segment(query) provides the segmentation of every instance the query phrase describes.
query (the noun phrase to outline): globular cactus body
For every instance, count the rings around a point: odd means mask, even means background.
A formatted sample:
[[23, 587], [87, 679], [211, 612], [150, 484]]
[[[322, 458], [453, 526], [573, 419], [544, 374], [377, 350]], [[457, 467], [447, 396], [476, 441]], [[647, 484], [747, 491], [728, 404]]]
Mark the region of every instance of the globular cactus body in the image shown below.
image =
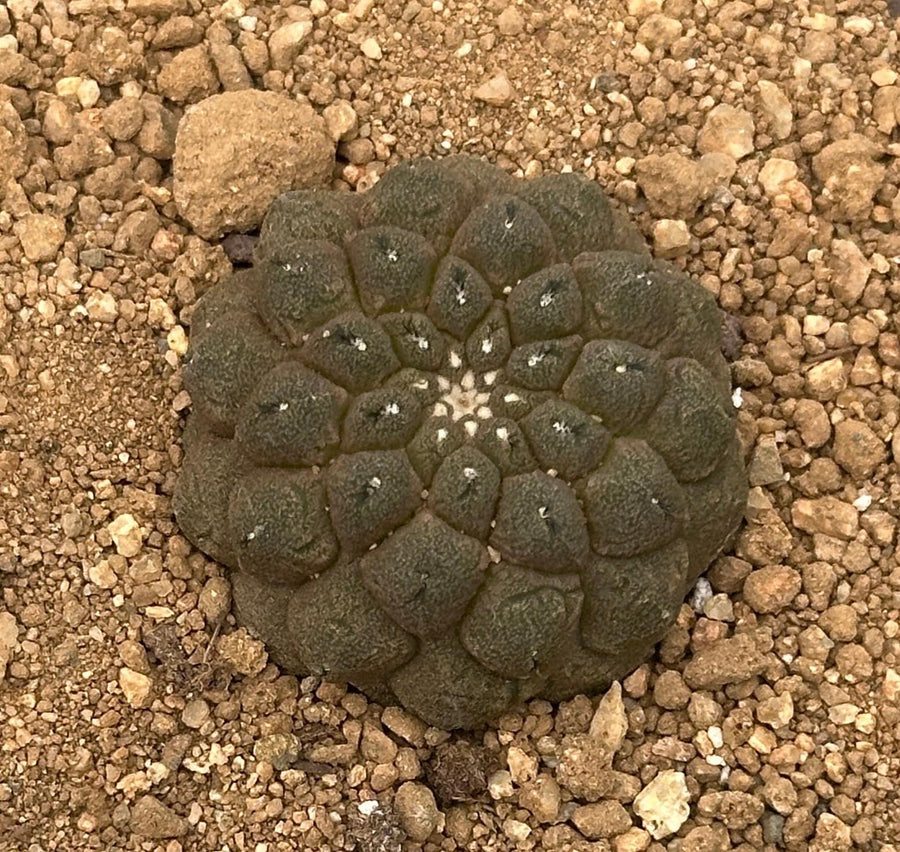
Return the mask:
[[416, 160], [394, 167], [364, 196], [321, 192], [290, 192], [276, 201], [264, 222], [253, 269], [237, 273], [203, 296], [195, 311], [185, 382], [193, 401], [175, 504], [178, 520], [192, 542], [231, 568], [237, 618], [267, 641], [273, 657], [288, 670], [346, 679], [383, 700], [397, 700], [430, 722], [447, 728], [475, 726], [531, 695], [557, 699], [599, 688], [638, 665], [670, 626], [686, 593], [740, 522], [748, 489], [735, 431], [728, 370], [719, 348], [719, 313], [712, 296], [673, 267], [653, 260], [594, 183], [572, 173], [519, 182], [481, 161], [452, 156], [442, 161]]

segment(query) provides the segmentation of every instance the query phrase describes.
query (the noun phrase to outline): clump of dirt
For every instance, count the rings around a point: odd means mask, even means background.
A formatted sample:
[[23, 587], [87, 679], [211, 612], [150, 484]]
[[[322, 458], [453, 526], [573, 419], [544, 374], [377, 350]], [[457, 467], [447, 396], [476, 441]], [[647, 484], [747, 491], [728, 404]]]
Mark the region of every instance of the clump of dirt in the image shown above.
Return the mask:
[[487, 780], [492, 770], [496, 767], [497, 761], [487, 749], [465, 740], [457, 740], [438, 745], [426, 768], [426, 775], [430, 786], [441, 803], [446, 804], [456, 802], [477, 800], [484, 796], [487, 788]]

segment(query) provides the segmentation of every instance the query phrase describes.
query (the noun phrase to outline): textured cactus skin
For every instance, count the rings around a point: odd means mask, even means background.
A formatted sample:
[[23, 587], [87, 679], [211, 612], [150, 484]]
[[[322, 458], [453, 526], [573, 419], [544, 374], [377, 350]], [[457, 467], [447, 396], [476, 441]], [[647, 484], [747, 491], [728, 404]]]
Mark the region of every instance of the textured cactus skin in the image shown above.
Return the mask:
[[316, 191], [287, 193], [274, 203], [263, 225], [253, 267], [217, 284], [196, 305], [184, 378], [193, 402], [174, 507], [182, 530], [197, 546], [232, 569], [236, 618], [266, 640], [273, 658], [289, 671], [345, 679], [382, 700], [396, 700], [435, 726], [475, 727], [530, 696], [558, 699], [602, 687], [640, 664], [671, 625], [685, 594], [739, 525], [748, 493], [715, 302], [705, 290], [674, 268], [650, 257], [634, 229], [618, 217], [597, 185], [572, 173], [519, 182], [483, 161], [461, 156], [401, 163], [364, 196]]

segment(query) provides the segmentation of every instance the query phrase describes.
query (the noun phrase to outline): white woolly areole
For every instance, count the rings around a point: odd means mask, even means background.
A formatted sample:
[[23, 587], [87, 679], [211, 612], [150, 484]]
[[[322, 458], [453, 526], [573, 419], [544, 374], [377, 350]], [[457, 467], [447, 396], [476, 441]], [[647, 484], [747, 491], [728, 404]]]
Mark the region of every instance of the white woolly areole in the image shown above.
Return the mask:
[[[475, 375], [472, 371], [468, 371], [456, 382], [439, 385], [444, 392], [439, 401], [435, 404], [434, 415], [448, 415], [455, 422], [467, 417], [482, 420], [492, 417], [492, 412], [488, 406], [490, 398], [490, 391], [483, 388], [490, 385], [496, 377], [496, 373], [483, 376], [480, 384], [477, 380]], [[481, 390], [478, 385], [482, 384]]]

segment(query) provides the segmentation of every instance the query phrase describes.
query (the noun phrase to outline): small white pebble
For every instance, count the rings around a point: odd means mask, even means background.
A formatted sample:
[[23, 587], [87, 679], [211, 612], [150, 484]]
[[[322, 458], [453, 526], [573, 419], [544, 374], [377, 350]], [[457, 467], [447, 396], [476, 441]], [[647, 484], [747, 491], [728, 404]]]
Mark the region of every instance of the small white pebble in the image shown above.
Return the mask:
[[381, 59], [383, 55], [381, 47], [375, 38], [370, 37], [366, 39], [361, 43], [360, 48], [363, 54], [368, 58], [377, 61]]
[[498, 770], [491, 775], [488, 781], [488, 790], [491, 797], [495, 800], [510, 797], [514, 794], [513, 786], [510, 772], [506, 770]]
[[80, 105], [86, 109], [94, 107], [98, 102], [100, 98], [100, 89], [98, 83], [92, 79], [86, 78], [81, 81], [77, 88], [76, 95]]
[[702, 613], [706, 603], [713, 595], [713, 590], [711, 584], [705, 577], [700, 577], [696, 583], [691, 598], [691, 605], [695, 612]]
[[219, 9], [219, 13], [223, 19], [230, 21], [237, 21], [245, 15], [246, 7], [242, 0], [226, 0]]

